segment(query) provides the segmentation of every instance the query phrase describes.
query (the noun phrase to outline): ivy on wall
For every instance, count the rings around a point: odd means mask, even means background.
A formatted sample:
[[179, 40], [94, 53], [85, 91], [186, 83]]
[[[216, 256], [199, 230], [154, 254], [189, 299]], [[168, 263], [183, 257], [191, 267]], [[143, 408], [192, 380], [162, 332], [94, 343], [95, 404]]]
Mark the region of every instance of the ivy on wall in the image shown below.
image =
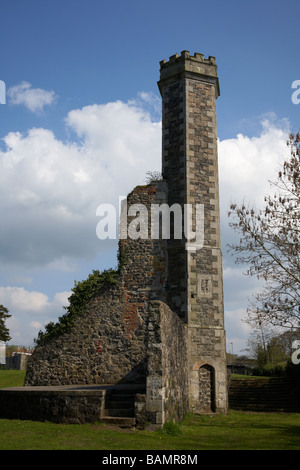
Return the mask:
[[45, 331], [39, 331], [38, 336], [35, 340], [36, 345], [40, 345], [45, 342], [66, 332], [73, 326], [75, 318], [81, 313], [85, 306], [99, 291], [105, 284], [116, 284], [118, 281], [118, 271], [111, 269], [101, 272], [98, 270], [93, 270], [92, 274], [89, 274], [88, 278], [80, 282], [75, 281], [71, 296], [69, 298], [69, 306], [65, 308], [67, 312], [59, 318], [57, 323], [49, 322], [45, 327]]
[[45, 327], [45, 331], [39, 331], [38, 336], [35, 340], [36, 345], [40, 345], [68, 331], [73, 326], [75, 318], [82, 313], [83, 309], [92, 298], [98, 293], [100, 289], [106, 285], [113, 285], [118, 283], [119, 275], [127, 260], [127, 251], [125, 245], [123, 248], [120, 244], [118, 254], [118, 270], [110, 269], [100, 272], [99, 270], [95, 270], [89, 275], [87, 279], [80, 282], [75, 281], [71, 296], [69, 298], [69, 306], [64, 308], [67, 312], [59, 318], [57, 322], [49, 322]]

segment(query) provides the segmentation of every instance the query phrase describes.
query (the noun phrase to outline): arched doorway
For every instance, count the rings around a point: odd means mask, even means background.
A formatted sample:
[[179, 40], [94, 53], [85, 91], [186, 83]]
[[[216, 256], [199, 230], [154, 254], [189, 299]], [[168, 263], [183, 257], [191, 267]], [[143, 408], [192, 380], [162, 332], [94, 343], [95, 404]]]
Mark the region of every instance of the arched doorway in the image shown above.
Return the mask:
[[199, 411], [203, 413], [209, 413], [215, 411], [215, 372], [213, 367], [207, 364], [205, 364], [199, 368]]

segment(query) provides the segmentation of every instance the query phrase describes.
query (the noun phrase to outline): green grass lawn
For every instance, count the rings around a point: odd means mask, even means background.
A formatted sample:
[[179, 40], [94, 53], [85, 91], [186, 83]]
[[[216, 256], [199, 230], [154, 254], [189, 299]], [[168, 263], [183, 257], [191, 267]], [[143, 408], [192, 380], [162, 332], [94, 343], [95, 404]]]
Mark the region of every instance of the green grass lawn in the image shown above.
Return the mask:
[[[230, 411], [227, 415], [200, 416], [188, 415], [182, 423], [174, 425], [169, 423], [162, 430], [156, 431], [121, 430], [101, 424], [71, 425], [63, 425], [46, 422], [40, 422], [0, 419], [0, 450], [90, 450], [189, 450], [300, 450], [300, 414], [252, 413]], [[11, 386], [22, 386], [26, 374], [22, 371], [0, 371], [0, 388]]]
[[101, 424], [69, 425], [13, 420], [0, 420], [0, 450], [127, 450], [300, 450], [300, 416], [296, 414], [264, 414], [235, 412], [231, 411], [225, 416], [188, 416], [181, 425], [167, 426], [162, 430], [152, 432], [148, 431], [126, 430], [115, 429]]
[[22, 370], [2, 370], [1, 368], [0, 373], [0, 388], [12, 387], [23, 386], [26, 372]]

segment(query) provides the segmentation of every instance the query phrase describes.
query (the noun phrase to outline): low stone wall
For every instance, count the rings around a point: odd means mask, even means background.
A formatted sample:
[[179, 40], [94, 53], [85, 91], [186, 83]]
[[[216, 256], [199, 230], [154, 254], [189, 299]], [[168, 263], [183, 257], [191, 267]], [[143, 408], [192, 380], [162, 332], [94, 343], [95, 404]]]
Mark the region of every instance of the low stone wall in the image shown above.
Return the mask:
[[61, 390], [54, 388], [51, 390], [44, 390], [37, 387], [35, 389], [24, 387], [23, 388], [7, 389], [0, 390], [0, 415], [1, 419], [16, 419], [38, 421], [48, 421], [56, 423], [73, 424], [79, 424], [100, 422], [105, 398], [105, 390]]
[[231, 377], [229, 388], [229, 404], [231, 409], [252, 412], [275, 412], [300, 413], [300, 387], [287, 377], [252, 377], [240, 379], [235, 377]]

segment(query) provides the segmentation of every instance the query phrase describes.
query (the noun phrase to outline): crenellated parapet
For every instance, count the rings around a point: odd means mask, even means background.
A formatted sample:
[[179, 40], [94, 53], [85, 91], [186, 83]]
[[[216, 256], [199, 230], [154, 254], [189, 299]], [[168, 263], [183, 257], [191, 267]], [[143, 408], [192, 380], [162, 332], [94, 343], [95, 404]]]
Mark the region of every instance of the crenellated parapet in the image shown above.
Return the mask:
[[209, 56], [208, 60], [204, 58], [204, 54], [199, 53], [195, 53], [192, 57], [189, 52], [189, 51], [185, 50], [184, 51], [183, 50], [179, 56], [178, 52], [170, 57], [168, 63], [165, 58], [164, 60], [160, 61], [160, 66], [162, 67], [167, 65], [170, 64], [187, 59], [188, 59], [199, 62], [209, 64], [215, 64], [215, 57]]
[[202, 53], [195, 53], [194, 55], [190, 55], [189, 51], [184, 50], [179, 54], [172, 55], [167, 62], [166, 58], [160, 62], [160, 81], [157, 83], [161, 92], [163, 82], [172, 82], [172, 81], [186, 77], [194, 78], [200, 81], [203, 80], [208, 81], [215, 84], [216, 90], [216, 98], [220, 95], [219, 83], [217, 75], [217, 66], [215, 62], [215, 57], [209, 56], [207, 60]]

